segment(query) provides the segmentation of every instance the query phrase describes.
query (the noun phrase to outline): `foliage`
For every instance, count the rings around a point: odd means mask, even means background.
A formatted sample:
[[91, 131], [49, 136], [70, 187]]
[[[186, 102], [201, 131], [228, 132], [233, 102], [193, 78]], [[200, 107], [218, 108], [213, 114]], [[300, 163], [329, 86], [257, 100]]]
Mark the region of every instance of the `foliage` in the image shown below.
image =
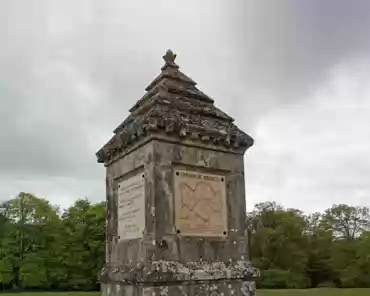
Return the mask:
[[[256, 205], [253, 211], [247, 215], [249, 242], [252, 261], [263, 273], [257, 284], [259, 288], [278, 289], [292, 289], [312, 287], [370, 287], [370, 247], [369, 208], [343, 205], [335, 205], [322, 213], [307, 215], [296, 209], [287, 209], [273, 202], [264, 202]], [[15, 287], [19, 289], [59, 290], [98, 290], [97, 275], [103, 266], [105, 255], [105, 224], [106, 206], [104, 202], [93, 204], [86, 199], [80, 199], [72, 206], [61, 213], [57, 207], [50, 205], [48, 201], [28, 193], [20, 193], [17, 197], [0, 205], [0, 289], [11, 289]]]
[[262, 287], [266, 289], [282, 289], [286, 288], [289, 289], [293, 289], [305, 287], [309, 287], [309, 279], [303, 275], [289, 270], [273, 269], [267, 270], [262, 270], [261, 274], [261, 278], [257, 285], [257, 286]]
[[369, 208], [365, 207], [357, 207], [340, 204], [341, 205], [335, 205], [331, 208], [326, 210], [323, 218], [323, 223], [326, 227], [332, 231], [335, 236], [339, 238], [350, 239], [354, 239], [358, 237], [364, 231], [369, 230], [370, 222]]
[[7, 289], [14, 287], [21, 289], [43, 289], [94, 290], [98, 289], [97, 278], [97, 273], [103, 267], [105, 240], [105, 203], [92, 204], [85, 199], [78, 200], [74, 205], [61, 214], [58, 209], [50, 205], [45, 199], [41, 199], [27, 193], [20, 193], [17, 197], [0, 205], [0, 288]]
[[369, 209], [365, 207], [358, 207], [343, 205], [336, 205], [322, 213], [314, 213], [310, 215], [305, 215], [298, 210], [286, 209], [272, 201], [255, 205], [254, 211], [248, 214], [248, 221], [250, 240], [250, 250], [253, 263], [262, 271], [262, 277], [258, 283], [261, 288], [293, 288], [318, 287], [330, 284], [340, 287], [370, 287], [370, 254]]

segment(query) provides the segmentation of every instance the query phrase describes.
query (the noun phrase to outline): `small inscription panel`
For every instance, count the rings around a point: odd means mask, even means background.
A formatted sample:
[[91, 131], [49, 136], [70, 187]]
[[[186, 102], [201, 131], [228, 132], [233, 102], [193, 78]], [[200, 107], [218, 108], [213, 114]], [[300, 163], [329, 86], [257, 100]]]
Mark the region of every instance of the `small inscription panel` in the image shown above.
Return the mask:
[[145, 228], [145, 188], [144, 179], [142, 173], [132, 177], [119, 183], [118, 184], [118, 234], [121, 240], [129, 240], [139, 238], [143, 236], [143, 232]]
[[225, 237], [227, 229], [227, 215], [225, 178], [224, 176], [181, 170], [176, 170], [174, 175], [175, 197], [175, 218], [177, 231], [184, 236]]

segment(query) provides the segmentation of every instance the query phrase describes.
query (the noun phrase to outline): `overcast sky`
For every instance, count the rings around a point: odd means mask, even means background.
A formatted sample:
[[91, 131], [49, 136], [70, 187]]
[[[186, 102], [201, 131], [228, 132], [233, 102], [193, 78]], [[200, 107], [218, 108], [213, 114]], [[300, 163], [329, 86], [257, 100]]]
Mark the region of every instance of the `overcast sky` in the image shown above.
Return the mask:
[[132, 1], [58, 0], [1, 0], [0, 8], [0, 201], [14, 197], [22, 190], [48, 199], [54, 204], [66, 207], [79, 198], [87, 197], [95, 202], [105, 199], [104, 165], [96, 163], [95, 152], [110, 138], [115, 127], [125, 119], [129, 109], [144, 93], [145, 86], [159, 73], [164, 52], [170, 47], [176, 52], [181, 70], [198, 82], [199, 88], [215, 99], [216, 105], [235, 118], [238, 125], [255, 139], [255, 144], [246, 155], [247, 184], [246, 191], [248, 210], [256, 203], [269, 200], [309, 212], [323, 210], [335, 203], [370, 205], [370, 20], [370, 1], [342, 0], [279, 1], [245, 0]]

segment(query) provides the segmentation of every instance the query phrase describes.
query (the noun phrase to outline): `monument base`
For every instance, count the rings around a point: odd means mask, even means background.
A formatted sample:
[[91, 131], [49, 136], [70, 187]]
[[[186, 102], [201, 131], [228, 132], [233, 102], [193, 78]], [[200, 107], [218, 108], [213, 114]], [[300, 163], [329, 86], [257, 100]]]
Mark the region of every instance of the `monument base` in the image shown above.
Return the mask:
[[206, 295], [221, 296], [230, 295], [255, 296], [255, 280], [259, 275], [259, 271], [251, 265], [249, 261], [241, 260], [234, 263], [215, 262], [211, 263], [201, 262], [191, 262], [184, 264], [177, 262], [160, 260], [147, 264], [138, 264], [135, 266], [113, 267], [104, 268], [101, 274], [102, 292], [102, 296], [157, 296], [155, 295], [165, 296], [169, 295], [174, 296]]
[[122, 285], [118, 283], [104, 284], [102, 286], [102, 295], [105, 296], [176, 296], [188, 296], [193, 295], [204, 296], [208, 295], [213, 296], [256, 296], [255, 281], [247, 281], [233, 280], [231, 281], [216, 281], [194, 282], [174, 283], [176, 284], [169, 283], [157, 286], [153, 285], [137, 286], [139, 285]]

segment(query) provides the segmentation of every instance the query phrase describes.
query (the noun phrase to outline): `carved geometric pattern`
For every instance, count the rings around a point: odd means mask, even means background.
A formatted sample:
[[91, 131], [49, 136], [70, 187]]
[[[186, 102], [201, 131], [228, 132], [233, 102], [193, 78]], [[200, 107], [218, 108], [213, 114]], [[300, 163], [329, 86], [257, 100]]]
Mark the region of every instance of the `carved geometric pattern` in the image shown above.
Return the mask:
[[206, 174], [193, 171], [180, 171], [175, 171], [175, 206], [176, 228], [182, 235], [187, 236], [221, 237], [225, 237], [227, 228], [226, 188], [224, 176], [210, 174]]

